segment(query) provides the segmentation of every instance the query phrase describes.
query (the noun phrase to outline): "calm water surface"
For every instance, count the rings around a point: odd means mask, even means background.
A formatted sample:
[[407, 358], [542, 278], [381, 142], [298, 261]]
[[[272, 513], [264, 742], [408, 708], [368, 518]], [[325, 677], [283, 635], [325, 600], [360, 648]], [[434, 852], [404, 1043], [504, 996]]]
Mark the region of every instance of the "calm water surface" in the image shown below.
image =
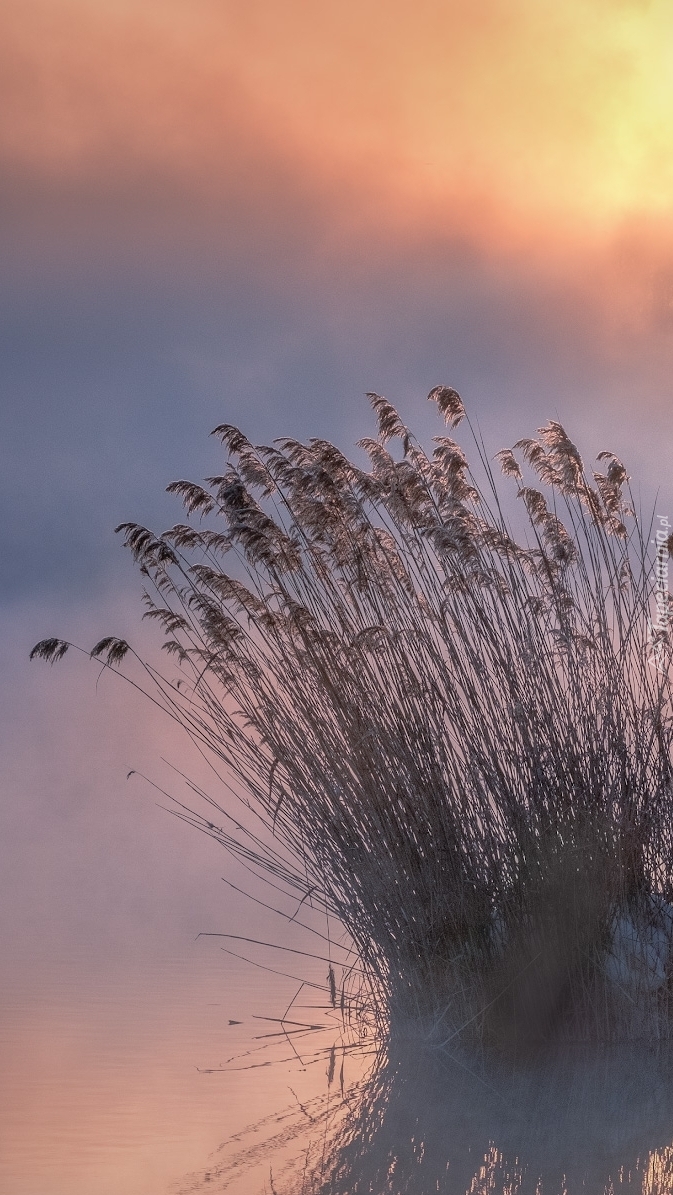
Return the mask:
[[[303, 1067], [282, 1042], [254, 1039], [277, 1030], [277, 1025], [254, 1017], [281, 1016], [299, 985], [224, 958], [218, 948], [200, 942], [172, 957], [138, 960], [134, 971], [126, 964], [116, 975], [112, 967], [92, 977], [81, 954], [64, 958], [57, 972], [40, 976], [39, 987], [27, 976], [4, 989], [0, 1004], [0, 1191], [9, 1195], [157, 1195], [178, 1189], [188, 1172], [208, 1172], [208, 1158], [228, 1138], [252, 1123], [321, 1094], [326, 1088], [325, 1061]], [[270, 1169], [265, 1162], [258, 1189], [251, 1172], [241, 1190], [259, 1190]], [[318, 1002], [308, 988], [299, 1002]], [[304, 1010], [295, 1014], [297, 1019], [317, 1016]], [[307, 1056], [320, 1046], [310, 1041]]]
[[[173, 954], [87, 970], [86, 951], [73, 953], [37, 983], [27, 969], [5, 987], [0, 1008], [0, 1192], [11, 1195], [174, 1195], [221, 1190], [236, 1195], [355, 1192], [463, 1195], [568, 1195], [626, 1191], [662, 1195], [673, 1192], [673, 1102], [669, 1080], [644, 1053], [579, 1079], [563, 1074], [555, 1085], [495, 1089], [459, 1064], [437, 1074], [415, 1046], [387, 1062], [369, 1085], [362, 1082], [372, 1058], [346, 1055], [341, 1095], [341, 1052], [328, 1085], [330, 1044], [340, 1041], [335, 1016], [322, 993], [307, 987], [300, 992], [289, 1018], [326, 1027], [292, 1039], [300, 1059], [278, 1033], [277, 1021], [299, 989], [297, 983], [224, 957], [216, 941], [198, 941]], [[308, 961], [301, 974], [324, 983], [324, 965]]]

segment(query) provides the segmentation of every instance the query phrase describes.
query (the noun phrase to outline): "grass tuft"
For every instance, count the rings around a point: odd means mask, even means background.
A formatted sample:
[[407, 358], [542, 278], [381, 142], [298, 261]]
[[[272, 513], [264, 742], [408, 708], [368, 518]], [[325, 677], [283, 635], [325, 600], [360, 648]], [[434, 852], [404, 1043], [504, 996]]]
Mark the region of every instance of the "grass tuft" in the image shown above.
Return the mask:
[[[168, 488], [182, 498], [190, 520], [158, 536], [132, 522], [120, 527], [147, 581], [147, 614], [162, 626], [181, 681], [150, 671], [154, 694], [200, 746], [220, 760], [262, 824], [259, 834], [237, 824], [230, 834], [191, 810], [184, 815], [274, 881], [338, 917], [355, 945], [387, 1026], [420, 1025], [429, 1041], [461, 1041], [518, 1057], [565, 1036], [595, 1041], [670, 1036], [669, 966], [673, 894], [671, 647], [666, 596], [656, 582], [671, 536], [652, 558], [653, 521], [636, 516], [626, 468], [611, 451], [599, 454], [601, 470], [587, 471], [577, 448], [556, 420], [495, 456], [505, 480], [497, 481], [481, 440], [473, 434], [474, 470], [460, 444], [442, 435], [427, 452], [384, 398], [370, 394], [379, 436], [361, 441], [371, 466], [362, 469], [324, 439], [256, 446], [229, 424], [215, 429], [229, 457], [222, 473], [200, 486], [181, 480]], [[457, 391], [438, 385], [428, 395], [452, 429], [466, 417]], [[106, 638], [92, 652], [119, 664], [128, 645]], [[32, 654], [54, 660], [64, 651], [60, 640], [44, 640]]]

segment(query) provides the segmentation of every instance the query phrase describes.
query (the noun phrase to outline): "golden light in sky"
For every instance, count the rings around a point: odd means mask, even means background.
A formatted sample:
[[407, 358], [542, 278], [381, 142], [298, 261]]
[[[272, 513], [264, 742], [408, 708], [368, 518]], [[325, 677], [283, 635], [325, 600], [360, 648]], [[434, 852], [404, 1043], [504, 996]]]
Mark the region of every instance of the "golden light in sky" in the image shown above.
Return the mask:
[[1, 154], [6, 168], [79, 176], [138, 164], [189, 179], [200, 188], [216, 187], [227, 176], [229, 147], [234, 143], [254, 154], [272, 146], [295, 170], [326, 184], [336, 179], [379, 196], [387, 216], [406, 220], [438, 218], [444, 205], [469, 215], [484, 204], [503, 221], [601, 234], [632, 214], [661, 217], [673, 206], [673, 6], [661, 0], [473, 0], [423, 0], [345, 0], [317, 3], [313, 0], [191, 0], [134, 0], [23, 0], [4, 5]]
[[[673, 0], [0, 0], [0, 231], [3, 237], [2, 523], [6, 730], [2, 755], [11, 815], [0, 877], [9, 935], [1, 939], [5, 967], [40, 996], [22, 1007], [10, 987], [16, 1080], [6, 1087], [10, 1107], [0, 1129], [15, 1138], [10, 1187], [62, 1175], [63, 1192], [121, 1190], [133, 1167], [191, 1165], [180, 1141], [207, 1155], [199, 1099], [155, 1078], [193, 1051], [176, 1002], [169, 1028], [183, 1049], [165, 1050], [152, 987], [144, 1022], [139, 1001], [109, 1002], [145, 960], [221, 924], [220, 874], [184, 833], [169, 829], [123, 788], [128, 767], [156, 777], [159, 757], [181, 760], [171, 731], [155, 727], [149, 705], [144, 713], [78, 673], [25, 672], [32, 643], [52, 632], [88, 643], [109, 632], [139, 636], [135, 579], [132, 595], [110, 529], [126, 517], [160, 529], [181, 516], [161, 490], [171, 478], [219, 470], [204, 434], [221, 421], [239, 423], [256, 442], [284, 434], [325, 436], [346, 448], [372, 428], [361, 395], [369, 389], [387, 393], [422, 436], [437, 432], [425, 395], [438, 381], [457, 386], [495, 452], [552, 417], [561, 420], [589, 458], [604, 447], [619, 452], [646, 496], [661, 488], [664, 511], [672, 512], [670, 422], [673, 334]], [[246, 1106], [241, 1087], [216, 1107], [217, 1127]], [[151, 1157], [142, 1143], [153, 1109], [166, 1128]], [[49, 1005], [82, 973], [67, 1016]], [[102, 1025], [86, 1016], [87, 992], [95, 992]], [[113, 1052], [119, 1042], [131, 1061], [123, 1076]], [[176, 997], [192, 1010], [192, 978]], [[203, 1064], [219, 1060], [204, 1036]], [[99, 1058], [110, 1061], [97, 1088]], [[148, 1033], [147, 1069], [139, 1041]]]

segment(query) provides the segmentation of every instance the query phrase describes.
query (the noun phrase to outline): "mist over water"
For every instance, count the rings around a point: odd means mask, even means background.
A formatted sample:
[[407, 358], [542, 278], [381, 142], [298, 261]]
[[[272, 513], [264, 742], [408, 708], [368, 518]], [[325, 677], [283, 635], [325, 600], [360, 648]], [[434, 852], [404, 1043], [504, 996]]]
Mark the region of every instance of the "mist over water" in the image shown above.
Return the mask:
[[[268, 1041], [299, 985], [223, 960], [219, 950], [194, 946], [167, 958], [145, 959], [145, 967], [84, 986], [87, 954], [62, 960], [61, 972], [39, 998], [27, 988], [4, 992], [0, 1012], [0, 1051], [2, 1062], [0, 1185], [14, 1195], [118, 1195], [178, 1195], [227, 1190], [232, 1195], [384, 1195], [612, 1195], [617, 1192], [668, 1195], [673, 1181], [673, 1078], [670, 1061], [647, 1049], [566, 1053], [522, 1071], [482, 1067], [463, 1056], [441, 1057], [409, 1038], [374, 1057], [369, 1045], [343, 1050], [339, 1024], [329, 1020], [329, 1002], [304, 990], [287, 1020], [326, 1023], [326, 1032], [294, 1038], [299, 1059], [282, 1043]], [[336, 1064], [329, 1084], [331, 1045], [336, 1046]], [[325, 976], [311, 966], [316, 983]]]
[[[95, 663], [71, 655], [55, 670], [27, 662], [30, 648], [45, 635], [62, 635], [88, 650], [102, 635], [117, 634], [152, 652], [147, 624], [140, 624], [140, 583], [111, 528], [129, 518], [161, 530], [180, 516], [164, 488], [171, 480], [221, 472], [221, 446], [204, 438], [217, 423], [237, 423], [254, 443], [284, 435], [328, 437], [347, 453], [371, 428], [363, 394], [383, 392], [427, 443], [437, 430], [424, 395], [438, 382], [458, 387], [491, 452], [558, 418], [589, 458], [605, 447], [623, 457], [645, 508], [673, 518], [670, 414], [673, 336], [670, 8], [663, 0], [571, 0], [553, 9], [535, 2], [320, 4], [271, 0], [6, 0], [0, 14], [0, 895], [0, 1192], [9, 1195], [366, 1195], [671, 1195], [673, 1085], [665, 1053], [638, 1046], [590, 1055], [570, 1047], [516, 1072], [461, 1053], [429, 1052], [412, 1027], [386, 1049], [354, 1019], [345, 1027], [313, 935], [262, 908], [271, 895], [211, 842], [157, 808], [184, 794], [176, 767], [208, 789], [213, 776], [172, 725]], [[237, 944], [202, 938], [200, 932], [231, 933], [273, 945]]]
[[425, 1195], [437, 1191], [452, 1195], [483, 1192], [560, 1195], [582, 1192], [640, 1191], [655, 1194], [670, 1190], [673, 1153], [670, 1147], [671, 1101], [671, 1067], [646, 1053], [569, 1054], [517, 1073], [470, 1070], [465, 1059], [439, 1060], [408, 1046], [393, 1051], [366, 1088], [360, 1105], [354, 1102], [341, 1132], [336, 1134], [323, 1177], [312, 1190], [329, 1193], [376, 1191]]
[[[325, 964], [301, 956], [232, 944], [271, 971], [240, 962], [221, 952], [219, 939], [195, 939], [200, 931], [234, 932], [311, 953], [316, 942], [229, 889], [219, 878], [222, 873], [263, 901], [271, 895], [225, 861], [218, 849], [155, 807], [151, 790], [123, 788], [127, 765], [136, 765], [171, 788], [175, 777], [161, 767], [161, 755], [176, 759], [176, 742], [166, 740], [162, 724], [140, 723], [138, 739], [129, 730], [142, 708], [102, 682], [94, 703], [92, 685], [65, 662], [61, 673], [28, 673], [33, 685], [47, 678], [49, 702], [67, 691], [69, 706], [49, 749], [25, 771], [20, 737], [7, 735], [3, 760], [14, 791], [26, 794], [11, 826], [17, 859], [4, 870], [3, 993], [0, 1009], [2, 1084], [0, 1187], [18, 1195], [118, 1195], [173, 1195], [221, 1190], [237, 1195], [348, 1195], [430, 1195], [492, 1195], [601, 1195], [621, 1191], [667, 1195], [671, 1188], [672, 1081], [667, 1058], [645, 1047], [587, 1056], [584, 1050], [562, 1053], [537, 1070], [495, 1071], [464, 1055], [439, 1058], [416, 1041], [400, 1040], [377, 1058], [368, 1041], [344, 1054], [339, 1011], [331, 1009]], [[324, 1022], [327, 1032], [295, 1041], [299, 1059], [285, 1046], [257, 1055], [296, 996], [287, 1020]], [[71, 736], [81, 734], [88, 745], [79, 789], [61, 772]], [[6, 729], [39, 710], [35, 693], [16, 690]], [[102, 753], [112, 792], [92, 787]], [[32, 875], [32, 906], [21, 902], [21, 875]], [[27, 628], [15, 620], [12, 640], [29, 642]], [[331, 1044], [337, 1048], [332, 1083], [328, 1084]], [[124, 735], [126, 758], [119, 758], [119, 735]], [[71, 892], [72, 869], [77, 868], [77, 894]], [[319, 985], [297, 993], [302, 979]], [[15, 658], [4, 645], [6, 669]], [[297, 980], [284, 979], [273, 971], [289, 971]]]

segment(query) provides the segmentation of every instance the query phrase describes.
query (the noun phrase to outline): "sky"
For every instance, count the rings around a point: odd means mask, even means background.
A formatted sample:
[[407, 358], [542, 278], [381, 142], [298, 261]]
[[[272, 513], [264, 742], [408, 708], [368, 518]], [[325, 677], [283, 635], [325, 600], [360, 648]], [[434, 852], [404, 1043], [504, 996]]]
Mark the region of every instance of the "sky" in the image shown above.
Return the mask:
[[220, 856], [125, 785], [126, 771], [139, 765], [160, 776], [162, 755], [181, 750], [150, 710], [82, 660], [67, 659], [57, 670], [26, 660], [36, 640], [56, 633], [87, 647], [108, 632], [143, 642], [139, 582], [112, 529], [128, 518], [162, 529], [181, 516], [164, 486], [177, 477], [201, 479], [221, 463], [210, 429], [220, 422], [239, 423], [253, 441], [327, 435], [347, 450], [373, 427], [364, 393], [383, 392], [425, 438], [439, 431], [424, 396], [438, 382], [456, 386], [494, 451], [559, 417], [588, 458], [607, 447], [623, 455], [647, 502], [673, 503], [670, 474], [673, 343], [673, 8], [662, 0], [386, 0], [160, 0], [4, 0], [0, 17], [0, 619], [1, 797], [0, 934], [5, 965], [38, 977], [83, 938], [91, 941], [91, 972], [164, 942], [182, 941], [223, 913]]

